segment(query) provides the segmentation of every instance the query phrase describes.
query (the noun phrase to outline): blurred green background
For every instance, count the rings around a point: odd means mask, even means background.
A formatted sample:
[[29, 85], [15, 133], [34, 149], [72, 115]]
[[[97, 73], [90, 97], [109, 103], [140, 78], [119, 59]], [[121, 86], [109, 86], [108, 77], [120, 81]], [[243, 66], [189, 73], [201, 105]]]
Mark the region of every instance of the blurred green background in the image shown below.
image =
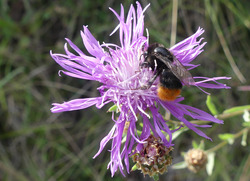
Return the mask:
[[[121, 1], [109, 0], [105, 1], [101, 0], [92, 1], [88, 0], [67, 0], [63, 1], [55, 0], [0, 0], [0, 179], [5, 181], [14, 180], [51, 181], [60, 180], [128, 180], [151, 179], [142, 175], [139, 171], [133, 172], [124, 179], [118, 171], [113, 179], [110, 176], [110, 171], [106, 168], [109, 161], [110, 142], [106, 147], [105, 151], [94, 160], [92, 158], [99, 148], [99, 142], [106, 135], [113, 124], [110, 113], [106, 113], [108, 106], [101, 110], [92, 107], [85, 110], [54, 114], [50, 112], [51, 104], [55, 102], [59, 103], [76, 98], [98, 96], [97, 88], [99, 83], [80, 80], [66, 76], [58, 77], [58, 71], [62, 68], [55, 63], [49, 54], [50, 49], [55, 53], [64, 53], [63, 47], [65, 42], [64, 37], [69, 38], [85, 52], [80, 35], [83, 25], [88, 25], [90, 30], [99, 42], [107, 42], [118, 43], [119, 39], [117, 33], [111, 37], [109, 35], [116, 26], [118, 22], [113, 14], [108, 8], [111, 7], [119, 13]], [[231, 107], [249, 104], [250, 100], [250, 92], [241, 87], [250, 85], [250, 46], [249, 42], [250, 16], [249, 10], [250, 4], [248, 0], [218, 0], [192, 1], [188, 0], [170, 1], [159, 0], [152, 2], [145, 14], [145, 27], [149, 29], [150, 41], [163, 43], [167, 47], [193, 34], [199, 26], [205, 29], [204, 37], [207, 44], [203, 53], [196, 59], [196, 63], [202, 65], [196, 70], [192, 70], [192, 74], [209, 77], [220, 76], [228, 76], [233, 78], [228, 81], [222, 81], [233, 87], [229, 90], [209, 90], [220, 113]], [[250, 167], [247, 163], [250, 142], [244, 147], [240, 145], [241, 139], [237, 139], [232, 145], [228, 145], [217, 151], [213, 175], [209, 177], [205, 171], [195, 175], [187, 170], [174, 170], [170, 168], [168, 172], [159, 178], [163, 180], [241, 180], [246, 172]], [[222, 133], [235, 133], [242, 129], [242, 115], [225, 120], [224, 125], [214, 125], [211, 129], [204, 130], [214, 141], [212, 142], [205, 140], [206, 150], [221, 142], [216, 135]], [[192, 140], [199, 142], [203, 139], [189, 130], [175, 140], [175, 146], [173, 155], [175, 163], [183, 160], [181, 153], [192, 147]], [[182, 90], [186, 104], [208, 111], [205, 104], [206, 95], [195, 87]], [[135, 4], [135, 1], [122, 2], [127, 11], [131, 3]], [[149, 1], [141, 1], [143, 8], [147, 5]]]

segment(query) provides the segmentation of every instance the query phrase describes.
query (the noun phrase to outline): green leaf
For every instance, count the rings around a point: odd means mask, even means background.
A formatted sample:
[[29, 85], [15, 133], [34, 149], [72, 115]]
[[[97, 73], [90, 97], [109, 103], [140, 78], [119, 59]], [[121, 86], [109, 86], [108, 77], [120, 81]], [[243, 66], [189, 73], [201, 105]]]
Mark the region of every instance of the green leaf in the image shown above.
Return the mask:
[[187, 165], [185, 161], [183, 161], [178, 163], [177, 163], [173, 165], [172, 166], [173, 169], [183, 169], [187, 167]]
[[16, 69], [11, 72], [6, 76], [5, 77], [0, 79], [0, 88], [1, 88], [6, 84], [10, 82], [11, 82], [12, 79], [22, 73], [23, 73], [24, 69], [24, 67], [20, 67]]
[[199, 147], [199, 146], [196, 141], [193, 140], [192, 143], [192, 147], [196, 149], [200, 148]]
[[143, 127], [143, 123], [139, 123], [139, 126], [142, 127]]
[[114, 111], [118, 112], [118, 106], [115, 104], [109, 108], [107, 112], [114, 112]]
[[182, 128], [178, 130], [172, 134], [172, 141], [176, 139], [179, 135], [182, 135], [180, 134], [188, 130], [188, 128]]
[[239, 106], [228, 109], [223, 112], [224, 113], [232, 113], [240, 111], [249, 110], [250, 110], [250, 105], [247, 105], [243, 106]]
[[198, 149], [204, 150], [205, 144], [204, 146], [204, 141], [200, 141], [200, 144], [196, 143], [198, 142], [192, 141], [192, 144], [193, 148]]
[[199, 149], [204, 150], [205, 146], [204, 141], [202, 139], [198, 147]]
[[211, 96], [209, 94], [207, 97], [206, 104], [208, 108], [213, 115], [218, 115], [218, 112], [215, 105], [212, 100]]
[[142, 133], [142, 131], [138, 130], [137, 129], [137, 134], [140, 136]]
[[138, 170], [138, 166], [137, 168], [136, 164], [131, 168], [131, 172], [132, 171]]
[[0, 135], [0, 139], [12, 138], [15, 137], [20, 136], [29, 135], [40, 132], [46, 132], [50, 130], [59, 129], [63, 128], [64, 126], [63, 124], [59, 124], [55, 123], [57, 124], [43, 124], [35, 126], [25, 127], [24, 127], [20, 129], [15, 131], [7, 132], [3, 134]]
[[213, 171], [214, 166], [215, 152], [211, 152], [210, 154], [209, 152], [207, 156], [208, 160], [206, 167], [206, 170], [208, 175], [211, 176]]
[[221, 140], [225, 140], [229, 142], [229, 144], [233, 144], [234, 140], [234, 134], [226, 133], [224, 134], [220, 134], [218, 135]]

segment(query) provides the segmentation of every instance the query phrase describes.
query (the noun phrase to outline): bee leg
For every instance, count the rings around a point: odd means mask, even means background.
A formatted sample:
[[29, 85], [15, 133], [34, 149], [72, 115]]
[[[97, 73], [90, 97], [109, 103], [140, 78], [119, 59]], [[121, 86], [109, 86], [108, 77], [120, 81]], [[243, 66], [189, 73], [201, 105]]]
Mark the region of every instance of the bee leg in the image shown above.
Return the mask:
[[151, 78], [147, 84], [147, 85], [142, 86], [141, 89], [144, 90], [149, 89], [152, 85], [158, 76], [159, 76], [160, 72], [158, 72], [160, 71], [156, 72], [152, 78]]
[[139, 60], [141, 60], [142, 55], [143, 56], [144, 60], [147, 55], [147, 53], [142, 53], [140, 56]]
[[145, 68], [150, 67], [149, 63], [145, 61], [141, 63], [140, 62], [140, 67], [143, 68]]

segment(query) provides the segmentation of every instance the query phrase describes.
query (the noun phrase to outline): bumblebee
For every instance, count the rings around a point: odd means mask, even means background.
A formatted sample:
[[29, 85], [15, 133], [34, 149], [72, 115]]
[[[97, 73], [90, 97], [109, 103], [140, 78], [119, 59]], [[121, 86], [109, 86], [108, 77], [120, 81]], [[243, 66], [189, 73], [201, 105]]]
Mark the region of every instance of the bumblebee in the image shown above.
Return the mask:
[[159, 82], [160, 82], [158, 86], [157, 93], [159, 98], [164, 101], [172, 101], [174, 100], [180, 95], [183, 84], [189, 86], [195, 83], [191, 74], [170, 51], [161, 44], [157, 43], [152, 43], [154, 44], [149, 45], [144, 54], [143, 52], [144, 58], [144, 62], [140, 65], [143, 67], [151, 67], [151, 68], [154, 72], [154, 73], [153, 77], [149, 80], [148, 84], [142, 87], [142, 89], [149, 89], [158, 76], [159, 76]]

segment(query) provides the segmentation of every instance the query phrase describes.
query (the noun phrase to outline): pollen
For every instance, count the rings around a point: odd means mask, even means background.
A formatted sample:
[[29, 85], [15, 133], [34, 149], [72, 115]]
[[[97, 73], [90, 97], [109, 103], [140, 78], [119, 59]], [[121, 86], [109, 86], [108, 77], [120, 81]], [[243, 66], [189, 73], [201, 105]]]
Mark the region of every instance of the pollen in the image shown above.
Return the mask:
[[172, 89], [166, 88], [162, 86], [159, 86], [157, 90], [158, 97], [162, 100], [165, 101], [172, 101], [176, 99], [176, 97], [180, 95], [181, 91], [181, 89]]

